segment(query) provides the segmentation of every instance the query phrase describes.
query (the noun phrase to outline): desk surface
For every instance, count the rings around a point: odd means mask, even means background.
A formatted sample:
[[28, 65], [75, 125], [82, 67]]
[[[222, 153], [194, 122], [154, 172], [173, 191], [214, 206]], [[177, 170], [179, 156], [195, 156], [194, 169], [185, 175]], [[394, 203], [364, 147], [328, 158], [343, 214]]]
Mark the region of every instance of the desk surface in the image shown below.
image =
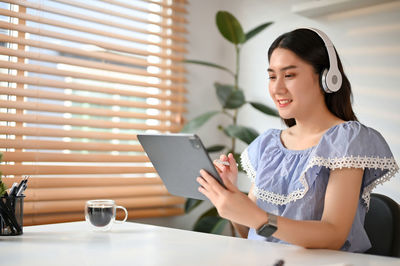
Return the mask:
[[215, 235], [134, 223], [115, 224], [110, 232], [92, 232], [85, 222], [56, 224], [25, 227], [23, 236], [0, 236], [0, 265], [57, 265], [106, 265], [110, 266], [129, 265], [214, 265], [272, 265], [281, 258], [285, 261], [285, 266], [296, 265], [324, 265], [328, 266], [351, 265], [400, 265], [400, 259], [326, 250], [308, 250], [300, 247]]

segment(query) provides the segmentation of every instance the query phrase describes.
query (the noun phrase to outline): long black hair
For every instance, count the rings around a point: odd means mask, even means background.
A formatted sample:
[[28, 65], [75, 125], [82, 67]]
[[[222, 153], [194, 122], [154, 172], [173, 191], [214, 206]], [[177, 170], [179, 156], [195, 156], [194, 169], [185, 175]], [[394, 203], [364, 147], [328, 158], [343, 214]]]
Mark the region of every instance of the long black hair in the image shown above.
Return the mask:
[[[308, 29], [296, 29], [296, 30], [286, 33], [280, 36], [273, 42], [268, 51], [268, 61], [276, 48], [281, 48], [290, 50], [303, 60], [313, 66], [315, 72], [321, 76], [322, 73], [325, 68], [329, 68], [329, 57], [324, 42], [316, 32]], [[337, 56], [338, 67], [342, 75], [342, 83], [341, 87], [337, 92], [329, 93], [324, 93], [325, 103], [329, 111], [344, 121], [358, 121], [358, 120], [352, 109], [352, 98], [351, 85], [343, 70], [341, 61], [338, 55]], [[297, 123], [294, 118], [289, 119], [283, 119], [284, 122], [289, 128]], [[320, 83], [321, 90], [323, 90], [321, 85]]]

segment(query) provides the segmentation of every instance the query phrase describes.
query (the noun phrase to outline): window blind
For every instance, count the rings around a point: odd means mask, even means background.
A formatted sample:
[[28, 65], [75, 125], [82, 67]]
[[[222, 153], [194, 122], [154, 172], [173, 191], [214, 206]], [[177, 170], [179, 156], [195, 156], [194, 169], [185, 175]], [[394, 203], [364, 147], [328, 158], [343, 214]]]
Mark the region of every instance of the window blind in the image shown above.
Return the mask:
[[100, 198], [110, 198], [128, 209], [130, 219], [135, 218], [176, 215], [183, 213], [182, 206], [184, 199], [169, 195], [136, 138], [136, 134], [144, 132], [177, 132], [181, 130], [185, 106], [185, 71], [182, 61], [186, 52], [185, 26], [186, 0], [97, 0], [75, 1], [71, 0], [35, 1], [0, 1], [0, 152], [4, 155], [1, 167], [5, 183], [10, 186], [25, 176], [30, 176], [24, 207], [24, 224], [29, 225], [84, 220], [84, 205], [86, 200]]

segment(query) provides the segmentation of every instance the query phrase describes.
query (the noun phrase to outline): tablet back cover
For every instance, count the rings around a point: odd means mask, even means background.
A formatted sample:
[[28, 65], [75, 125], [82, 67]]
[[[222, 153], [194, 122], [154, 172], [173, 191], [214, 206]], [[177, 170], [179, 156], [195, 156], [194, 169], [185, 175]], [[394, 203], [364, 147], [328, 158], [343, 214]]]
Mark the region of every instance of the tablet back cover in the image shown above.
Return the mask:
[[218, 180], [219, 183], [223, 183], [220, 178], [199, 137], [193, 134], [138, 134], [138, 139], [146, 152], [157, 172], [167, 189], [171, 194], [188, 198], [207, 200], [205, 196], [198, 191], [199, 183], [195, 180], [200, 175], [199, 170], [204, 169]]

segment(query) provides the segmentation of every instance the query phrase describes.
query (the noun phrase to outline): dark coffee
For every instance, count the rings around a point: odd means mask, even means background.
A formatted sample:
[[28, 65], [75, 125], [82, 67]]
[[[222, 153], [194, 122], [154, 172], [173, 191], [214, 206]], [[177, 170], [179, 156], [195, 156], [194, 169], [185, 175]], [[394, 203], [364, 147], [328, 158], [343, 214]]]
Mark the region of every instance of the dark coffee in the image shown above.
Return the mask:
[[111, 221], [113, 217], [113, 207], [91, 207], [89, 206], [87, 211], [88, 213], [89, 219], [92, 225], [99, 227], [102, 227], [108, 225]]

